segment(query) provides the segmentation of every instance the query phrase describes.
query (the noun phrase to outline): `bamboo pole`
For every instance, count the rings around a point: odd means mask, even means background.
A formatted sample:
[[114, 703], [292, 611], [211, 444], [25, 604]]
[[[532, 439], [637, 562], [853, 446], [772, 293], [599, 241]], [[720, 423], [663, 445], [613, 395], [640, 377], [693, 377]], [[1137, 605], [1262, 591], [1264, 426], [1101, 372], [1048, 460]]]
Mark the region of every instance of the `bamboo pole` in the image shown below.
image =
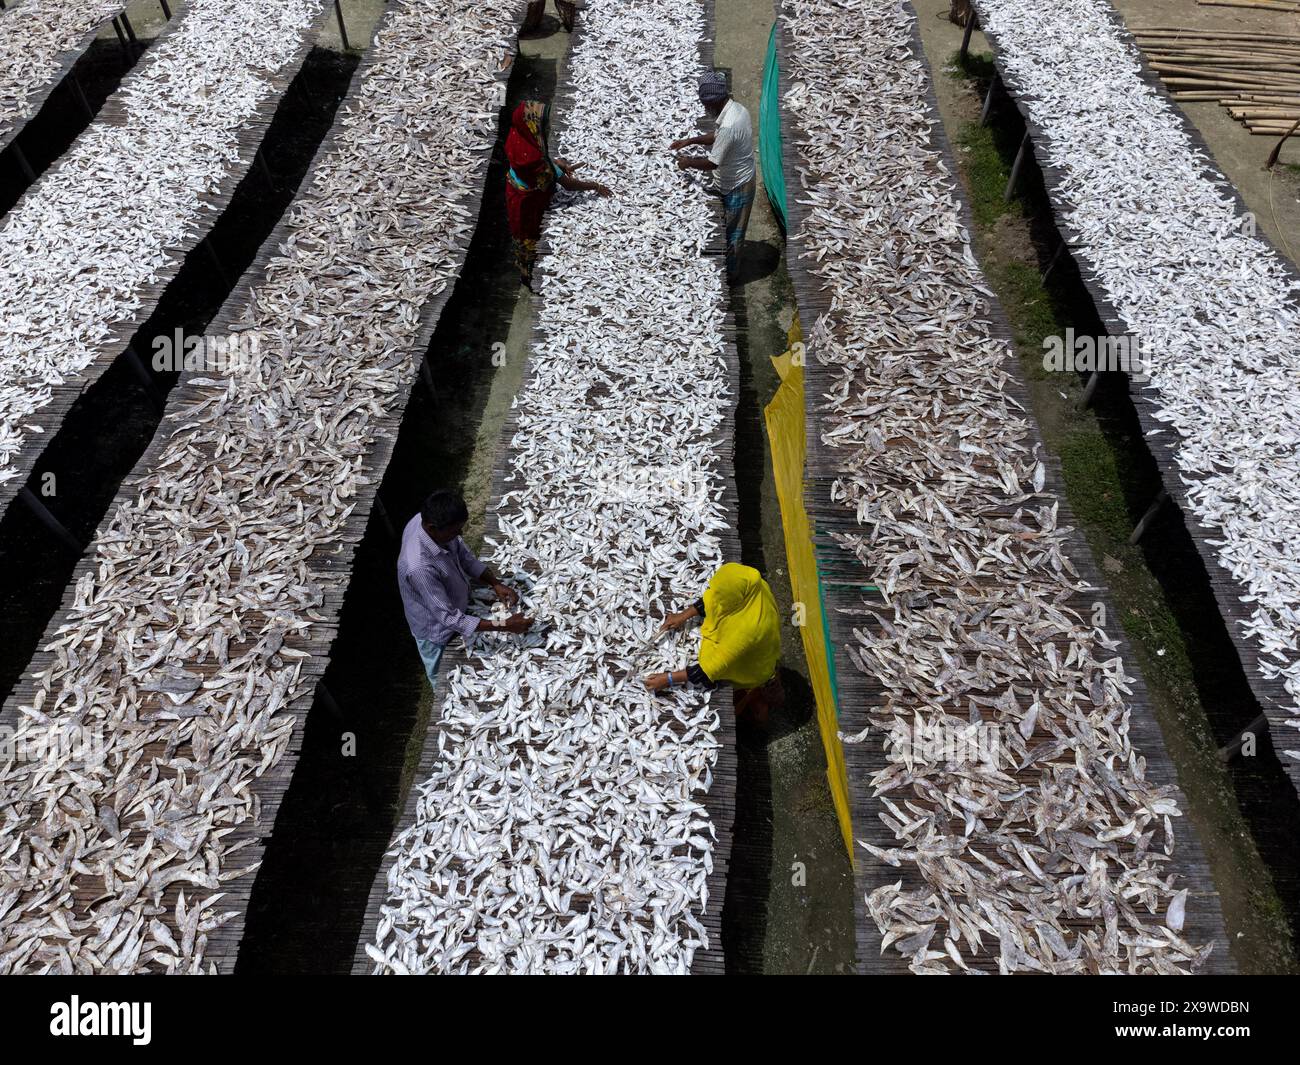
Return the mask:
[[1223, 40], [1256, 42], [1260, 41], [1293, 43], [1300, 40], [1300, 35], [1263, 32], [1258, 31], [1209, 30], [1201, 31], [1185, 28], [1161, 28], [1133, 29], [1133, 33], [1136, 38], [1155, 36], [1191, 41], [1204, 40], [1212, 41]]
[[1267, 10], [1289, 13], [1300, 12], [1300, 5], [1283, 3], [1269, 2], [1269, 0], [1198, 0], [1198, 5], [1204, 6], [1241, 8]]
[[1169, 87], [1177, 86], [1204, 90], [1214, 88], [1232, 91], [1250, 88], [1266, 91], [1270, 88], [1283, 89], [1300, 89], [1300, 81], [1255, 81], [1243, 79], [1228, 79], [1220, 78], [1210, 79], [1191, 77], [1171, 77], [1164, 80]]

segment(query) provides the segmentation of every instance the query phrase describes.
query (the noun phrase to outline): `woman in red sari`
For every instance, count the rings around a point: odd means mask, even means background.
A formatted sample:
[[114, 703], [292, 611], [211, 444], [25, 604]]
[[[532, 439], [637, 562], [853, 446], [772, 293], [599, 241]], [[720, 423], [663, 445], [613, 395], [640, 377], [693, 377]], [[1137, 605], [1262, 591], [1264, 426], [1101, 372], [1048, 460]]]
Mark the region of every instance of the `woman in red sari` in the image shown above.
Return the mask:
[[511, 127], [505, 146], [508, 168], [506, 179], [506, 204], [515, 257], [522, 284], [531, 290], [533, 270], [543, 215], [553, 196], [557, 184], [571, 191], [593, 191], [608, 197], [611, 191], [602, 183], [583, 181], [573, 176], [577, 166], [550, 157], [546, 143], [546, 134], [549, 106], [537, 100], [527, 100], [520, 103], [513, 113]]

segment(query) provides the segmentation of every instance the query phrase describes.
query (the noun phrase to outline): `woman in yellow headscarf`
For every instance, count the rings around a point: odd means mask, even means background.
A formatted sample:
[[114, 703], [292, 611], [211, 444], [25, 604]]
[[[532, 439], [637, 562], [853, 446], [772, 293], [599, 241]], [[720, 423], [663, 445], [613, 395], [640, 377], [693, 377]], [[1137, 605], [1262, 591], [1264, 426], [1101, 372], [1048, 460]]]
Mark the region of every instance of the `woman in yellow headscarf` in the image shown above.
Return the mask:
[[675, 630], [694, 617], [702, 617], [699, 662], [684, 669], [648, 675], [645, 679], [646, 687], [655, 692], [692, 683], [712, 688], [722, 682], [737, 687], [736, 712], [751, 702], [750, 692], [764, 687], [774, 679], [780, 656], [780, 619], [773, 592], [756, 569], [736, 563], [726, 563], [715, 573], [701, 599], [691, 606], [668, 615], [659, 631]]

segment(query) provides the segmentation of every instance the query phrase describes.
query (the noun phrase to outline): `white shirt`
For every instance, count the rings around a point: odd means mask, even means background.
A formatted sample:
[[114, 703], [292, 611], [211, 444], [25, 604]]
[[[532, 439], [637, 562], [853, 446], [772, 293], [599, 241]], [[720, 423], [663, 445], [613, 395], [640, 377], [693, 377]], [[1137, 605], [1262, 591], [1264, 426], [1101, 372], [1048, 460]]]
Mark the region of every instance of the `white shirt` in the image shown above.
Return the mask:
[[728, 101], [717, 118], [715, 139], [708, 157], [717, 166], [716, 175], [720, 192], [727, 193], [750, 180], [755, 174], [753, 129], [750, 114], [744, 106], [732, 99]]

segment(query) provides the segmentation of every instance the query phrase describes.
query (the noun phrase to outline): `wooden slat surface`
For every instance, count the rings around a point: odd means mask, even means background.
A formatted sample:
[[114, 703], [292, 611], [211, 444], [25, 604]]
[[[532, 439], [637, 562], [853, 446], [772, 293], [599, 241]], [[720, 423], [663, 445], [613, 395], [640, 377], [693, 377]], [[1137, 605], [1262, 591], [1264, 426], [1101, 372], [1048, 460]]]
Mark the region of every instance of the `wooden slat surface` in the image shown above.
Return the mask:
[[[870, 725], [867, 707], [881, 704], [884, 688], [852, 663], [846, 650], [853, 642], [852, 621], [843, 611], [861, 609], [865, 601], [880, 601], [869, 590], [874, 576], [834, 542], [832, 534], [860, 532], [850, 512], [830, 495], [842, 463], [822, 442], [824, 397], [836, 378], [834, 368], [822, 364], [810, 343], [805, 373], [808, 456], [805, 501], [811, 520], [835, 658], [840, 733], [856, 736]], [[1198, 842], [1184, 819], [1180, 824], [1177, 848], [1169, 869], [1189, 891], [1184, 937], [1196, 945], [1211, 943], [1215, 946], [1202, 972], [1232, 972], [1217, 892]], [[798, 174], [805, 169], [797, 147], [806, 137], [788, 110], [783, 110], [783, 161], [790, 193], [787, 258], [806, 341], [817, 318], [835, 314], [821, 280], [809, 273], [802, 256], [806, 213]], [[855, 854], [855, 922], [858, 971], [868, 974], [908, 974], [907, 960], [891, 948], [882, 952], [882, 938], [865, 905], [866, 896], [879, 887], [901, 881], [904, 891], [927, 887], [913, 863], [889, 868], [860, 847]], [[844, 744], [855, 839], [888, 849], [898, 842], [879, 818], [884, 809], [869, 781], [890, 764], [878, 731], [865, 742]], [[1129, 731], [1135, 749], [1146, 757], [1148, 780], [1177, 787], [1177, 778], [1126, 639], [1113, 628], [1109, 632], [1134, 682]], [[1069, 559], [1093, 590], [1075, 595], [1067, 605], [1087, 612], [1095, 602], [1105, 603], [1108, 617], [1118, 618], [1066, 503], [1058, 460], [1047, 452], [1031, 419], [1032, 439], [1048, 463], [1044, 495], [1059, 501], [1058, 526], [1076, 529], [1067, 537]], [[911, 25], [911, 56], [924, 65], [927, 92], [917, 105], [926, 108], [931, 119], [930, 148], [950, 176], [958, 173], [933, 91], [933, 77], [921, 43], [915, 12], [907, 4]], [[998, 304], [990, 298], [989, 333], [1007, 346], [1008, 396], [1027, 411], [1033, 411], [1013, 348], [1011, 331]], [[776, 0], [782, 99], [790, 89], [788, 59], [794, 48], [780, 0]], [[969, 204], [955, 180], [944, 178], [942, 183], [956, 201], [963, 230], [973, 231]], [[995, 953], [971, 967], [997, 972]], [[1185, 810], [1185, 798], [1175, 789], [1174, 796]]]

